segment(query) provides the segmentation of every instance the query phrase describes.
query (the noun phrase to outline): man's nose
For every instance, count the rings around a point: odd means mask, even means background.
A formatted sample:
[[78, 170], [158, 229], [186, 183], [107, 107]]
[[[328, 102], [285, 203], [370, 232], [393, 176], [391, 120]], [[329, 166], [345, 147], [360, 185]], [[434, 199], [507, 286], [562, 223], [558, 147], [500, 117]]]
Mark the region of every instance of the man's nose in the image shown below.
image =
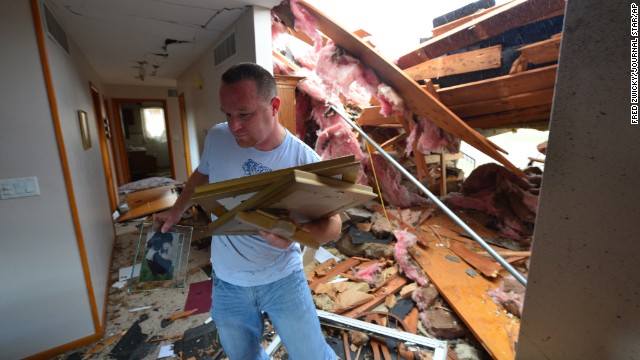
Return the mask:
[[241, 129], [241, 120], [236, 117], [232, 115], [230, 117], [229, 115], [227, 122], [228, 122], [228, 126], [231, 131], [236, 131]]

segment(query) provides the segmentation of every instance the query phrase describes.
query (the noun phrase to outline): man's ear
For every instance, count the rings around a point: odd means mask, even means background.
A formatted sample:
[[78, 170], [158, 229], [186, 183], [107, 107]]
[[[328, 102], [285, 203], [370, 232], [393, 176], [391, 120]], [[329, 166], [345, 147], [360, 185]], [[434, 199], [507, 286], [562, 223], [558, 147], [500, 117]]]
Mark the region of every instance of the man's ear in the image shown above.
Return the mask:
[[278, 113], [281, 103], [281, 99], [277, 96], [276, 96], [272, 99], [271, 103], [272, 107], [272, 115], [274, 116]]

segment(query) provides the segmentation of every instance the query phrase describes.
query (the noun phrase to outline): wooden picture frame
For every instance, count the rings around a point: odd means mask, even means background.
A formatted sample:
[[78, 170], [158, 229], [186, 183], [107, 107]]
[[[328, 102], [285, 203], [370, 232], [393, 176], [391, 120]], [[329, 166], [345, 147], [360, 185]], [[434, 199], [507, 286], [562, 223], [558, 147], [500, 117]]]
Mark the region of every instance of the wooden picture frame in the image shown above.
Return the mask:
[[87, 112], [82, 110], [78, 110], [78, 117], [80, 125], [83, 147], [86, 150], [92, 147], [91, 140], [90, 130]]
[[[299, 170], [293, 170], [220, 216], [209, 225], [209, 230], [211, 234], [241, 235], [256, 234], [260, 228], [265, 229], [256, 218], [251, 218], [238, 213], [257, 210], [276, 211], [283, 210], [299, 216], [296, 220], [301, 223], [338, 214], [373, 199], [378, 197], [369, 186], [356, 184], [330, 177], [323, 176]], [[286, 236], [291, 240], [299, 241], [299, 238]], [[317, 244], [308, 243], [306, 244], [317, 248]]]

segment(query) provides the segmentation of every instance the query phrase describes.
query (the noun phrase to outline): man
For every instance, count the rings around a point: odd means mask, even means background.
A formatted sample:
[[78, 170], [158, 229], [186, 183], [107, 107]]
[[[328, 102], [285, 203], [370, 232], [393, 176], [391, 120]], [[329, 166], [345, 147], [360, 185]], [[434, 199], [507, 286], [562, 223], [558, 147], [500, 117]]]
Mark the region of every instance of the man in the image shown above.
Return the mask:
[[[281, 339], [291, 359], [335, 359], [336, 355], [324, 341], [315, 308], [302, 268], [299, 245], [276, 235], [261, 231], [259, 236], [213, 236], [211, 249], [212, 275], [214, 284], [211, 315], [218, 329], [222, 346], [230, 360], [269, 359], [259, 342], [263, 331], [262, 311], [267, 313]], [[187, 182], [173, 208], [154, 216], [154, 222], [163, 223], [161, 231], [165, 232], [180, 219], [182, 213], [191, 206], [195, 187], [206, 184], [319, 161], [319, 155], [280, 125], [278, 119], [280, 103], [274, 78], [267, 70], [253, 63], [242, 63], [232, 67], [223, 74], [219, 96], [221, 109], [226, 117], [227, 123], [214, 125], [207, 135], [200, 165]], [[321, 245], [340, 236], [341, 224], [339, 214], [331, 217], [303, 224]]]

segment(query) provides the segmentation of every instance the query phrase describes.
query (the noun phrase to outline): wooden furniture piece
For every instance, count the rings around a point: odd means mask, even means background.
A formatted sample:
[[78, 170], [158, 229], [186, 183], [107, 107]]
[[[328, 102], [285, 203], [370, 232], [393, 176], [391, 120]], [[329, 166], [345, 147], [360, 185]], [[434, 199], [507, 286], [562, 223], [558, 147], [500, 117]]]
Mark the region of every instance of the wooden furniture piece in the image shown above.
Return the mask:
[[126, 203], [130, 210], [118, 217], [114, 222], [121, 222], [142, 217], [150, 214], [168, 209], [174, 204], [178, 197], [178, 193], [174, 185], [153, 188], [137, 191], [127, 194], [124, 202]]
[[274, 77], [276, 81], [278, 90], [278, 96], [280, 97], [281, 101], [279, 112], [279, 120], [282, 125], [289, 130], [289, 132], [295, 135], [296, 133], [296, 119], [295, 115], [296, 97], [295, 93], [297, 84], [305, 77], [284, 75], [275, 75]]

